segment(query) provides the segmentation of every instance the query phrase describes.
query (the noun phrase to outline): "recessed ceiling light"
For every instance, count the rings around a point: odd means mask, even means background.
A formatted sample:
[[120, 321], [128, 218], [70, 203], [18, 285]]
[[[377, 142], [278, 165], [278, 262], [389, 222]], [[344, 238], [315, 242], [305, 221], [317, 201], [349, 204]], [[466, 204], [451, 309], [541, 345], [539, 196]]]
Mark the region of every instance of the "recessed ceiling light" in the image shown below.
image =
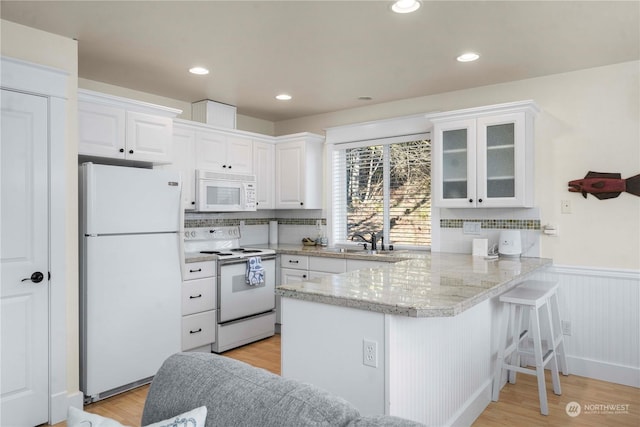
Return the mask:
[[286, 100], [291, 100], [292, 98], [293, 97], [287, 94], [280, 94], [275, 97], [276, 99], [285, 101]]
[[209, 74], [209, 70], [205, 68], [201, 67], [193, 67], [189, 69], [189, 71], [190, 73], [198, 75], [205, 75]]
[[393, 12], [398, 13], [410, 13], [416, 11], [420, 6], [420, 2], [416, 0], [398, 0], [393, 4], [391, 8]]
[[477, 53], [469, 52], [461, 55], [456, 58], [460, 62], [471, 62], [476, 60], [480, 57]]

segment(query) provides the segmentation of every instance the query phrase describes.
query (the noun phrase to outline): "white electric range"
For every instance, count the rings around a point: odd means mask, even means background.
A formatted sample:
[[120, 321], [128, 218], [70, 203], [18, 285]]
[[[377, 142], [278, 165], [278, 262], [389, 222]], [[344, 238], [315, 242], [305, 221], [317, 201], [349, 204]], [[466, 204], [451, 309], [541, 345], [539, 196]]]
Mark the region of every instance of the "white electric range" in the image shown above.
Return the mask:
[[[184, 229], [184, 248], [186, 261], [206, 255], [216, 264], [217, 308], [216, 340], [212, 346], [212, 351], [218, 353], [255, 341], [274, 335], [275, 331], [275, 251], [270, 249], [244, 248], [240, 246], [240, 228], [235, 226], [206, 227]], [[257, 257], [264, 270], [264, 280], [257, 284], [248, 284], [246, 278], [249, 258]]]

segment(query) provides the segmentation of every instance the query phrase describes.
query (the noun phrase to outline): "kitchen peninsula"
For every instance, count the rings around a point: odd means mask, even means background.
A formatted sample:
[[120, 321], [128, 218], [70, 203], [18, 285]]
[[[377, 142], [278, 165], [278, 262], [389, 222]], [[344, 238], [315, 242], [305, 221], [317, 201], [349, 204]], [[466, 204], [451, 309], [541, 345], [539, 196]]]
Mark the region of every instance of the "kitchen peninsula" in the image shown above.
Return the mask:
[[497, 346], [495, 334], [498, 316], [497, 296], [550, 265], [552, 260], [537, 258], [515, 258], [491, 260], [459, 254], [437, 253], [407, 254], [407, 260], [302, 282], [278, 286], [276, 293], [282, 297], [282, 375], [313, 383], [343, 397], [355, 405], [363, 414], [386, 414], [404, 417], [430, 425], [470, 425], [489, 403], [493, 368]]

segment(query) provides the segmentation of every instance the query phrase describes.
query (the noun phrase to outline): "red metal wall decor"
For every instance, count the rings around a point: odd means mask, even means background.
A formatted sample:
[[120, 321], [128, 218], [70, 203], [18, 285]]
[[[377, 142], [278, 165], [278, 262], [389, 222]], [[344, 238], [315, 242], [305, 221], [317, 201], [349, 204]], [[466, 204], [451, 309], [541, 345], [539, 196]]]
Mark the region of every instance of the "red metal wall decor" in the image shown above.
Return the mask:
[[640, 174], [623, 180], [620, 173], [602, 173], [589, 171], [583, 179], [573, 180], [568, 183], [570, 192], [581, 192], [584, 198], [587, 198], [587, 193], [590, 193], [600, 200], [614, 198], [618, 197], [623, 191], [640, 197]]

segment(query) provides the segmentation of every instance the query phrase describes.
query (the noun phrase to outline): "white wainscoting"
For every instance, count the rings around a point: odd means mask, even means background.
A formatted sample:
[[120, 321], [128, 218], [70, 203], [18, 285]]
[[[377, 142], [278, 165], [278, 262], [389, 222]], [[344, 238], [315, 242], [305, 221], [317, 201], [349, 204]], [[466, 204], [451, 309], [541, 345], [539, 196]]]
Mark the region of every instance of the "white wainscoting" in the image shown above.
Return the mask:
[[640, 388], [640, 271], [601, 269], [556, 265], [543, 273], [538, 273], [536, 278], [544, 280], [557, 280], [559, 284], [559, 302], [562, 319], [571, 322], [571, 336], [564, 336], [570, 373], [577, 375]]

